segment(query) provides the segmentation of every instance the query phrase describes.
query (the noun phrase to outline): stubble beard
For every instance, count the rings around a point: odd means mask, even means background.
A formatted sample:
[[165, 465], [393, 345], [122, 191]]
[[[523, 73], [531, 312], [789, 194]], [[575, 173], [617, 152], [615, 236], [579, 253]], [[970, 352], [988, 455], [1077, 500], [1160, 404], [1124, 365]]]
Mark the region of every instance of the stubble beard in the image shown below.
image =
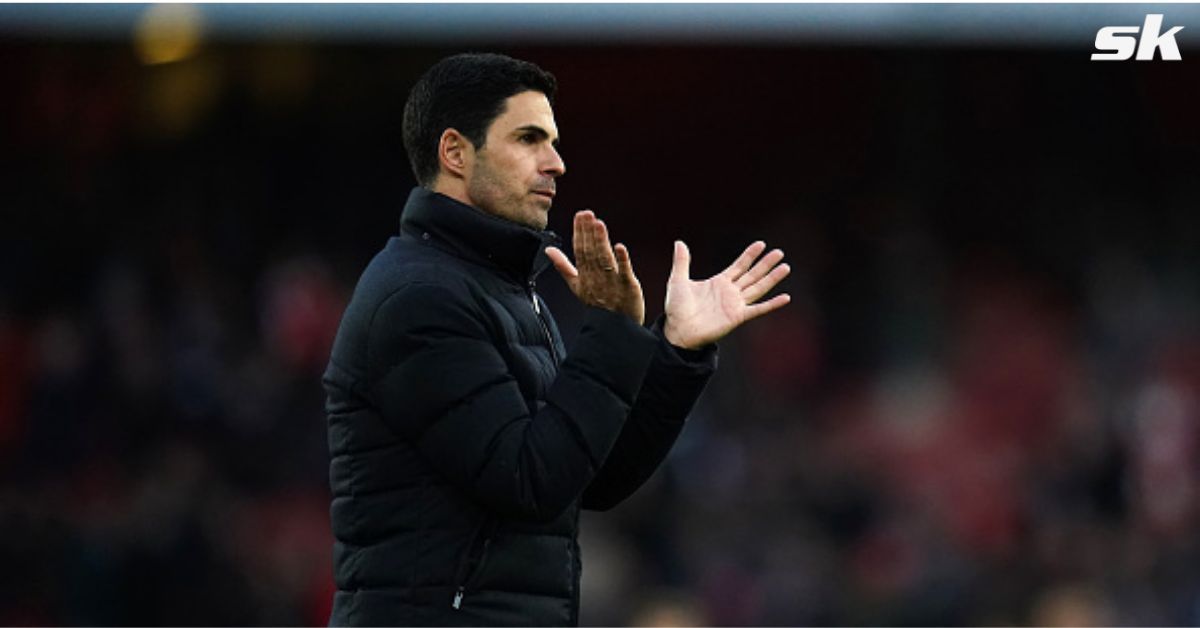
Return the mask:
[[476, 164], [475, 172], [468, 185], [468, 194], [477, 208], [487, 213], [539, 231], [544, 230], [548, 223], [549, 208], [535, 207], [530, 194], [524, 190], [513, 190], [507, 187], [503, 179], [497, 175], [485, 159], [479, 159]]

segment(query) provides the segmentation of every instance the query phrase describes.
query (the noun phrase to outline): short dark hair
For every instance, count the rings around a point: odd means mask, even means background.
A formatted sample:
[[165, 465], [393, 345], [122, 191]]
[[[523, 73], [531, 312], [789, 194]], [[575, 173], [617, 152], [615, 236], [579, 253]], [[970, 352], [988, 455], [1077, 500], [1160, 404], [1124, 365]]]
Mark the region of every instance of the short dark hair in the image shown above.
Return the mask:
[[424, 187], [431, 186], [439, 173], [438, 144], [442, 133], [448, 128], [454, 128], [465, 136], [477, 149], [483, 147], [488, 129], [493, 121], [503, 113], [508, 97], [530, 90], [543, 93], [553, 103], [557, 85], [555, 77], [534, 64], [499, 54], [483, 53], [464, 53], [445, 58], [434, 65], [419, 79], [410, 92], [403, 114], [403, 140], [417, 182]]

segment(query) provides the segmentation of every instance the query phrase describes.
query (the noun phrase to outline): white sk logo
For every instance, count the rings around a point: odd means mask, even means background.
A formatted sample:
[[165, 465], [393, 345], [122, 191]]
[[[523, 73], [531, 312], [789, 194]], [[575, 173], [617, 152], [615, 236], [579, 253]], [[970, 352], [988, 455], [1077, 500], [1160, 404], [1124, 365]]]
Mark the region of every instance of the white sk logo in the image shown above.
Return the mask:
[[1161, 50], [1162, 59], [1168, 61], [1180, 61], [1181, 57], [1175, 38], [1176, 34], [1185, 27], [1178, 25], [1159, 35], [1163, 19], [1163, 14], [1147, 14], [1141, 30], [1140, 38], [1134, 36], [1140, 31], [1138, 26], [1113, 26], [1101, 28], [1096, 34], [1095, 45], [1096, 50], [1111, 52], [1096, 52], [1091, 55], [1091, 60], [1120, 61], [1133, 58], [1136, 46], [1136, 60], [1141, 61], [1154, 60], [1155, 50]]

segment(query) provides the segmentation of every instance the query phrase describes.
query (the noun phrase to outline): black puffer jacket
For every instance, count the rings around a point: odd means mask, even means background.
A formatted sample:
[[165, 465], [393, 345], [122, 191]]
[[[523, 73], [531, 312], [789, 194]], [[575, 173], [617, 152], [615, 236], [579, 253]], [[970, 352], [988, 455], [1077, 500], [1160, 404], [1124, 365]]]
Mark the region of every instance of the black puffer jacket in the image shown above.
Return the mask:
[[617, 314], [590, 307], [576, 344], [567, 356], [555, 323], [534, 290], [534, 278], [550, 264], [542, 250], [555, 236], [490, 216], [439, 194], [417, 188], [404, 209], [400, 236], [392, 238], [364, 271], [342, 321], [324, 379], [328, 401], [336, 591], [331, 625], [461, 624], [572, 625], [578, 621], [580, 563], [577, 533], [579, 508], [608, 509], [639, 488], [663, 459], [716, 364], [715, 347], [696, 352], [674, 350], [662, 337], [660, 324], [650, 331]]

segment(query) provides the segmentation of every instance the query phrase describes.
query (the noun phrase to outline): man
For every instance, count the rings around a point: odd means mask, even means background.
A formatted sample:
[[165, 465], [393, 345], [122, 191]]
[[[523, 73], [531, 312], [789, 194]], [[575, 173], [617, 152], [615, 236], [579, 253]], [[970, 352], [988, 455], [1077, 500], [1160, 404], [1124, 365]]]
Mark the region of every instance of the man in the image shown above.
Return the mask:
[[[457, 55], [435, 64], [414, 86], [404, 113], [404, 142], [420, 186], [411, 193], [402, 216], [401, 230], [364, 270], [341, 324], [324, 379], [328, 401], [336, 591], [331, 625], [571, 625], [578, 624], [580, 561], [577, 532], [580, 508], [610, 509], [637, 489], [663, 460], [717, 362], [714, 342], [745, 321], [787, 304], [786, 294], [755, 304], [789, 272], [778, 250], [760, 258], [766, 245], [755, 243], [724, 272], [703, 282], [688, 277], [689, 251], [677, 241], [663, 317], [647, 330], [641, 289], [626, 247], [610, 245], [606, 225], [589, 211], [574, 216], [573, 264], [545, 229], [558, 178], [565, 173], [551, 103], [556, 87], [553, 76], [528, 63], [497, 55]], [[535, 278], [552, 264], [588, 310], [576, 344], [567, 354], [553, 318], [535, 291]]]

